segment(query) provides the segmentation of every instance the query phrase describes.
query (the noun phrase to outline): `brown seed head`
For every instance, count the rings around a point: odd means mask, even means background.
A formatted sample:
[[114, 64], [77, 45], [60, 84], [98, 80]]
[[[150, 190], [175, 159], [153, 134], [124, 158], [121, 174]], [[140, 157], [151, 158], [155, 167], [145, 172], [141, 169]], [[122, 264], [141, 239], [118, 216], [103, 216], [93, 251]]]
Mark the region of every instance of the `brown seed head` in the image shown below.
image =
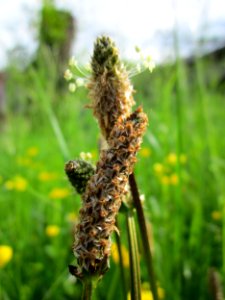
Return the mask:
[[83, 198], [83, 205], [80, 211], [80, 224], [77, 225], [75, 237], [74, 250], [75, 255], [78, 259], [78, 274], [87, 273], [94, 275], [102, 275], [108, 269], [108, 258], [110, 254], [110, 245], [111, 247], [110, 237], [111, 233], [116, 230], [115, 223], [115, 218], [121, 205], [121, 198], [126, 192], [126, 186], [129, 176], [133, 169], [136, 153], [140, 146], [142, 137], [147, 125], [147, 117], [140, 108], [124, 120], [120, 117], [115, 124], [110, 134], [108, 141], [109, 145], [109, 150], [102, 150], [95, 174], [91, 178], [88, 183]]
[[94, 114], [98, 120], [103, 135], [107, 140], [113, 127], [119, 116], [123, 115], [125, 119], [131, 113], [131, 109], [134, 104], [133, 93], [133, 87], [130, 83], [127, 72], [123, 65], [119, 59], [119, 52], [114, 43], [110, 38], [104, 36], [97, 39], [94, 48], [94, 52], [91, 64], [93, 73], [90, 81], [88, 85], [90, 98], [92, 99], [91, 107], [93, 108]]

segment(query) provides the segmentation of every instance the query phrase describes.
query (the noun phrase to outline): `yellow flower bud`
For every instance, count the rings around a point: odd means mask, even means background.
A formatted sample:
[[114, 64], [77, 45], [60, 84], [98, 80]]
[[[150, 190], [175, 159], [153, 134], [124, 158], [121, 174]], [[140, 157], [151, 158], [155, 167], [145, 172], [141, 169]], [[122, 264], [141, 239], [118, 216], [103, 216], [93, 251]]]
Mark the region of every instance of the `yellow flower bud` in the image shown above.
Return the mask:
[[[122, 256], [123, 264], [124, 267], [127, 268], [129, 267], [129, 253], [127, 249], [124, 245], [121, 245]], [[119, 263], [119, 254], [117, 246], [115, 243], [112, 244], [111, 253], [113, 261], [117, 264]]]
[[141, 157], [147, 158], [148, 157], [151, 155], [151, 151], [150, 148], [146, 147], [142, 147], [144, 148], [141, 148], [139, 152]]
[[54, 190], [53, 188], [49, 194], [49, 197], [52, 199], [59, 199], [64, 198], [68, 196], [69, 196], [70, 192], [70, 190], [66, 188], [54, 188]]
[[60, 231], [60, 228], [56, 225], [48, 225], [45, 230], [46, 235], [50, 237], [54, 237], [58, 235]]
[[171, 153], [169, 154], [168, 154], [167, 158], [167, 162], [172, 165], [175, 165], [177, 162], [177, 155], [175, 153]]
[[173, 173], [170, 177], [170, 184], [173, 185], [177, 185], [179, 183], [179, 179], [178, 175], [174, 173], [174, 175]]
[[13, 250], [10, 246], [6, 245], [0, 245], [0, 268], [2, 268], [12, 259], [13, 255]]
[[213, 211], [211, 214], [212, 219], [216, 221], [218, 221], [222, 219], [222, 213], [219, 211]]
[[160, 163], [156, 163], [153, 165], [153, 169], [156, 174], [161, 174], [163, 172], [164, 168], [162, 164]]

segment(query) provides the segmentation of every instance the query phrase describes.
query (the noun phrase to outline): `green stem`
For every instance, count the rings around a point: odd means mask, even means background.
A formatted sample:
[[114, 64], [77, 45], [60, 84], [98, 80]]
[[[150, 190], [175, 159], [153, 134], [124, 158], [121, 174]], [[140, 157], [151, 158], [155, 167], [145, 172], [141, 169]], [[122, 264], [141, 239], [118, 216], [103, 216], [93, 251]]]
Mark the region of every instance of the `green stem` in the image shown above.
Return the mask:
[[92, 296], [93, 288], [93, 284], [92, 280], [88, 279], [86, 279], [83, 283], [83, 291], [82, 300], [91, 300]]
[[[121, 241], [119, 236], [116, 232], [115, 237], [116, 235], [116, 242], [118, 250], [120, 262], [120, 270], [121, 274], [122, 286], [123, 298], [126, 300], [127, 298], [127, 291], [125, 275], [124, 270], [123, 259], [121, 245]], [[118, 221], [117, 223], [117, 228], [118, 226]]]
[[[45, 89], [46, 89], [44, 84], [34, 71], [32, 71], [31, 74], [31, 78], [33, 79], [35, 87], [38, 92], [39, 98], [40, 98], [40, 102], [42, 105], [43, 110], [46, 114], [47, 116], [55, 136], [62, 154], [64, 158], [64, 160], [68, 160], [70, 156], [70, 154], [61, 128], [58, 120], [53, 110], [50, 102], [46, 95]], [[50, 94], [52, 99], [54, 95], [52, 88], [53, 87], [49, 87], [49, 96]]]
[[134, 215], [132, 210], [129, 210], [127, 214], [127, 227], [128, 231], [129, 251], [130, 261], [131, 281], [131, 300], [140, 300], [141, 298], [141, 283], [140, 276], [139, 257], [138, 246], [136, 232], [135, 224]]
[[64, 158], [64, 160], [68, 160], [70, 156], [68, 148], [63, 134], [59, 124], [58, 120], [51, 107], [49, 107], [49, 108], [46, 112], [50, 123], [53, 131], [57, 140], [59, 147]]
[[142, 241], [143, 245], [145, 258], [147, 266], [149, 276], [149, 280], [152, 292], [153, 298], [155, 300], [159, 300], [158, 296], [156, 283], [153, 266], [153, 262], [151, 252], [150, 241], [148, 235], [147, 228], [144, 215], [143, 208], [140, 199], [140, 197], [134, 173], [132, 173], [129, 177], [129, 182], [133, 199], [134, 205], [136, 209], [140, 231]]
[[107, 293], [107, 300], [113, 300], [117, 297], [115, 295], [118, 289], [118, 284], [120, 280], [120, 271], [117, 267], [114, 273], [113, 271], [113, 275], [111, 279], [109, 287]]

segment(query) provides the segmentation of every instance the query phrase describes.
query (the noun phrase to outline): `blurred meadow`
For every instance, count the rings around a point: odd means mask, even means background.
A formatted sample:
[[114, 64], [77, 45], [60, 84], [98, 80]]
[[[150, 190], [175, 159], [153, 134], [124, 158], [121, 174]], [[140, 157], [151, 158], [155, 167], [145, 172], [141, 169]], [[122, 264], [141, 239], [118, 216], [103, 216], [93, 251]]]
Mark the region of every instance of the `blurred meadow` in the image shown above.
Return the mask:
[[[75, 261], [72, 249], [74, 225], [77, 221], [81, 201], [80, 197], [69, 184], [64, 171], [64, 166], [67, 161], [88, 154], [89, 159], [94, 163], [98, 160], [100, 131], [91, 111], [85, 107], [89, 102], [87, 91], [83, 86], [71, 94], [63, 77], [70, 54], [70, 44], [73, 37], [72, 20], [69, 12], [60, 15], [56, 8], [48, 11], [44, 6], [42, 12], [42, 22], [40, 26], [39, 47], [32, 61], [22, 68], [12, 60], [1, 74], [1, 89], [5, 95], [1, 97], [0, 142], [0, 300], [26, 299], [81, 299], [82, 285], [69, 274], [68, 265]], [[216, 300], [217, 294], [222, 294], [225, 275], [225, 145], [224, 133], [225, 105], [224, 99], [225, 83], [224, 78], [225, 50], [223, 49], [186, 59], [177, 56], [175, 60], [157, 65], [152, 74], [146, 71], [130, 79], [136, 91], [135, 96], [136, 106], [142, 105], [149, 118], [149, 125], [135, 167], [135, 172], [141, 194], [151, 242], [154, 266], [160, 299], [187, 300]], [[110, 268], [96, 289], [93, 299], [123, 299], [118, 250], [114, 235]], [[129, 266], [128, 243], [125, 232], [124, 215], [119, 215], [123, 262], [125, 266], [125, 277], [129, 286]], [[142, 300], [153, 299], [149, 289], [146, 265], [141, 255]], [[141, 254], [146, 250], [139, 244]]]

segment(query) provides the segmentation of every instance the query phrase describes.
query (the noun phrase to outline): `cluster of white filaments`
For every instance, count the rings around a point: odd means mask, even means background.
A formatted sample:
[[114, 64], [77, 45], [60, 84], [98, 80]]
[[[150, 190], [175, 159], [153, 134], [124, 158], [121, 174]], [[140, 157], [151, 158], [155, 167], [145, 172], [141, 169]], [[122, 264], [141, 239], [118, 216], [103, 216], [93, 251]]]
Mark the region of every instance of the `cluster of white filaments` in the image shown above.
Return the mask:
[[70, 92], [75, 92], [75, 90], [79, 87], [85, 86], [87, 82], [90, 75], [90, 67], [91, 66], [87, 65], [84, 67], [79, 66], [78, 62], [76, 61], [75, 57], [71, 57], [68, 64], [69, 68], [65, 70], [64, 75], [64, 77], [69, 83], [68, 87]]
[[135, 49], [136, 52], [139, 56], [139, 61], [134, 67], [129, 70], [129, 77], [133, 77], [147, 70], [151, 73], [152, 73], [155, 68], [155, 62], [152, 57], [151, 55], [144, 55], [144, 54], [140, 48], [141, 47], [136, 46]]
[[[74, 56], [70, 58], [68, 65], [68, 69], [66, 69], [64, 73], [64, 77], [69, 84], [68, 83], [68, 88], [71, 93], [75, 92], [78, 88], [83, 86], [86, 87], [86, 86], [89, 81], [91, 72], [91, 68], [90, 64], [87, 64], [83, 66], [80, 66]], [[126, 69], [128, 73], [129, 78], [133, 77], [147, 70], [148, 70], [151, 74], [155, 67], [155, 63], [151, 55], [149, 55], [145, 56], [140, 48], [141, 47], [135, 46], [135, 50], [139, 55], [139, 62], [132, 67], [126, 66], [126, 67], [122, 64], [121, 63], [121, 67]], [[133, 91], [127, 91], [127, 98], [129, 98]]]

